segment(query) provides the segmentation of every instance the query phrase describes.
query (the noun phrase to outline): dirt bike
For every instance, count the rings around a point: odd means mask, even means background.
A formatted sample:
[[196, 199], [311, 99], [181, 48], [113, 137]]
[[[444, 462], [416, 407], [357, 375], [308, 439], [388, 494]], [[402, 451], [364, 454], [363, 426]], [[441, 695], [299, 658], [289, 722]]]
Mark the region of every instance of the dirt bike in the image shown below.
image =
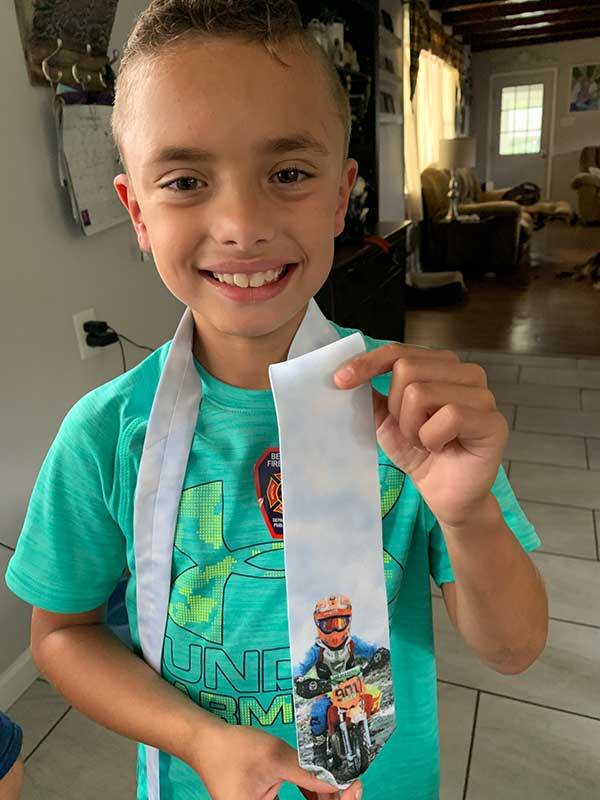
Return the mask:
[[370, 764], [372, 744], [369, 726], [369, 718], [374, 714], [372, 696], [366, 692], [364, 678], [366, 674], [383, 663], [386, 654], [378, 652], [372, 662], [365, 667], [356, 666], [331, 676], [327, 679], [312, 678], [296, 679], [296, 691], [302, 698], [311, 699], [327, 693], [331, 701], [327, 716], [327, 728], [326, 767], [337, 771], [343, 766], [347, 768], [349, 779], [354, 779], [364, 772]]

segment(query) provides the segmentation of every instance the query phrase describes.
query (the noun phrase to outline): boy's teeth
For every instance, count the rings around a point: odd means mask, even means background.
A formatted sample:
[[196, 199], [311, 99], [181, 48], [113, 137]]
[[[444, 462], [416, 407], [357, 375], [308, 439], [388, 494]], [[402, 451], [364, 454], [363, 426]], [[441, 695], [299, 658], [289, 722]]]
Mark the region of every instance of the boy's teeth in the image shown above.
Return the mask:
[[214, 277], [221, 282], [225, 282], [231, 285], [235, 285], [239, 287], [246, 288], [250, 287], [257, 288], [267, 283], [271, 283], [280, 275], [284, 268], [284, 266], [278, 269], [255, 273], [250, 275], [242, 273], [226, 273], [220, 274], [216, 273], [212, 273]]
[[252, 275], [248, 276], [248, 284], [250, 287], [257, 288], [263, 285], [269, 279], [268, 277], [270, 273], [257, 273]]
[[247, 288], [249, 284], [249, 277], [247, 274], [239, 273], [235, 273], [233, 276], [233, 281], [236, 286], [240, 287]]

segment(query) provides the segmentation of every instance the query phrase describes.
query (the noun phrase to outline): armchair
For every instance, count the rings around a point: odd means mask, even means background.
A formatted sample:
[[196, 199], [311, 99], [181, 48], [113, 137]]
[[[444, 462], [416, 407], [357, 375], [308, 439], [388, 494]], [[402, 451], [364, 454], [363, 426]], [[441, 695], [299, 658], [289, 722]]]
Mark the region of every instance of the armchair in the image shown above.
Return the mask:
[[580, 155], [580, 171], [572, 181], [571, 188], [578, 192], [578, 199], [579, 215], [582, 222], [587, 223], [600, 222], [600, 147], [584, 147]]
[[507, 273], [515, 271], [521, 259], [527, 252], [532, 227], [531, 218], [518, 203], [499, 199], [498, 192], [482, 192], [474, 170], [462, 169], [457, 171], [460, 187], [460, 199], [458, 210], [460, 215], [477, 214], [481, 223], [456, 222], [452, 223], [443, 222], [448, 209], [449, 171], [430, 167], [421, 174], [424, 213], [422, 245], [421, 249], [425, 268], [429, 270], [439, 270], [456, 269], [464, 271]]

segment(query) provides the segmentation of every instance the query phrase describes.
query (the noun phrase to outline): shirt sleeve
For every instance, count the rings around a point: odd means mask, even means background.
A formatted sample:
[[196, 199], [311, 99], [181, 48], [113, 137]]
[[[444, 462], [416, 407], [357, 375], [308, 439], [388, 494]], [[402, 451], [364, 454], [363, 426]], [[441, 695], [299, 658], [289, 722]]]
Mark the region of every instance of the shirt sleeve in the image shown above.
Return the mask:
[[117, 468], [118, 414], [112, 414], [98, 398], [102, 395], [96, 390], [81, 398], [68, 412], [43, 462], [35, 483], [16, 550], [9, 563], [5, 579], [10, 590], [29, 604], [58, 613], [82, 613], [103, 605], [111, 595], [126, 565], [126, 541], [113, 510], [118, 508], [116, 472]]
[[[532, 551], [540, 546], [541, 542], [533, 525], [526, 517], [515, 496], [504, 469], [501, 465], [496, 479], [492, 487], [492, 491], [498, 502], [505, 520], [507, 524], [526, 551]], [[455, 580], [441, 527], [427, 506], [425, 506], [427, 517], [431, 523], [429, 534], [429, 553], [430, 573], [438, 586]]]

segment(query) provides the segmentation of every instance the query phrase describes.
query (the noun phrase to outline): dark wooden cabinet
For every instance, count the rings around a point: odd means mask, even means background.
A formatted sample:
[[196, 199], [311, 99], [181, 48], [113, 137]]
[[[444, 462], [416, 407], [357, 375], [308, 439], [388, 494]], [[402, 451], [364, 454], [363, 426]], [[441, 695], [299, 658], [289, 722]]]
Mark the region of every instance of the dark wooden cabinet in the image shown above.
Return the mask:
[[407, 234], [410, 227], [410, 222], [395, 223], [378, 223], [374, 233], [384, 239], [391, 251], [387, 253], [373, 243], [343, 244], [336, 248], [332, 270], [326, 282], [315, 298], [324, 314], [331, 320], [344, 327], [358, 328], [365, 334], [378, 339], [388, 339], [403, 342], [405, 334], [405, 282]]

